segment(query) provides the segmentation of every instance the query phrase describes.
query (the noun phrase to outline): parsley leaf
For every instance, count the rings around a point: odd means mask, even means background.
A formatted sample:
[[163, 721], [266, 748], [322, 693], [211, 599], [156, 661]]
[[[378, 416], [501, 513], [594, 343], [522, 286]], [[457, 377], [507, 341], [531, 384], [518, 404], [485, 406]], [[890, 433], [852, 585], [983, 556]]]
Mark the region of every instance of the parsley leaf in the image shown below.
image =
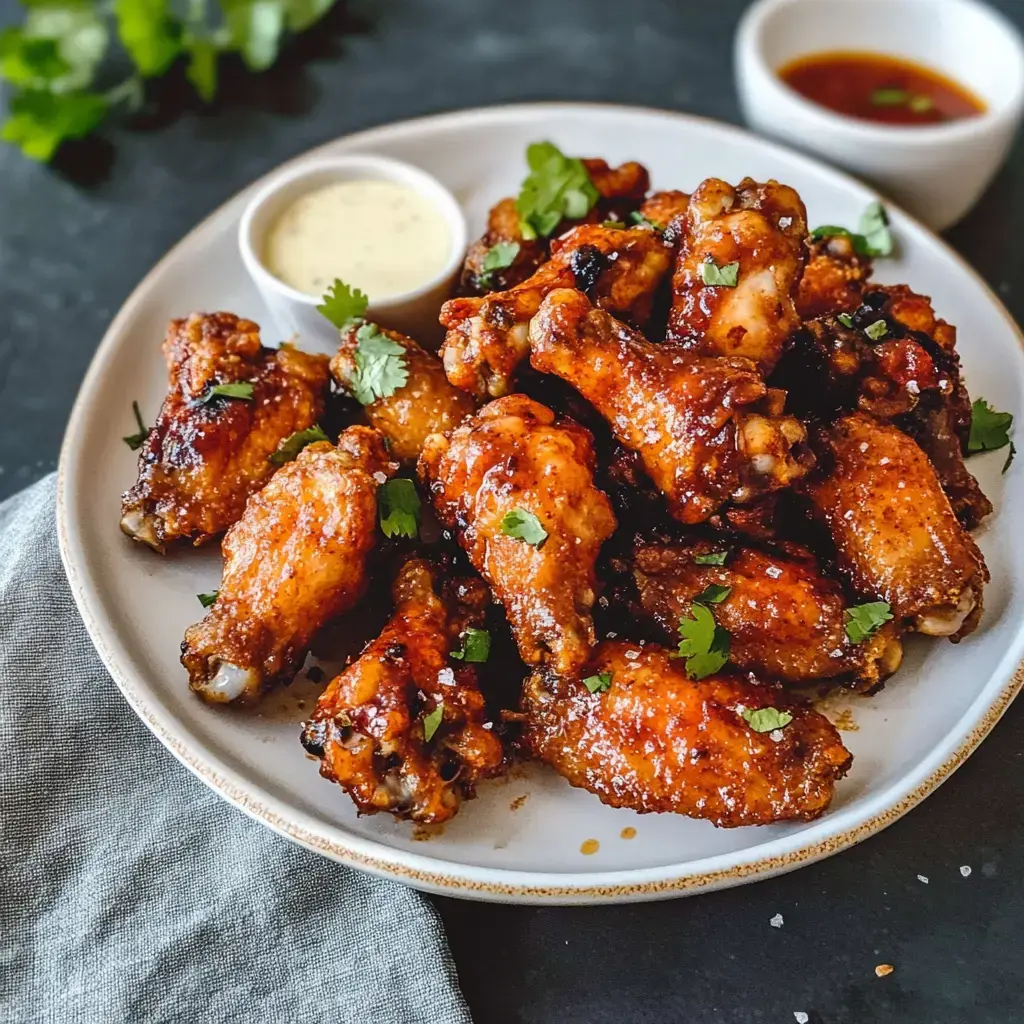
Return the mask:
[[405, 359], [405, 348], [388, 337], [375, 324], [363, 324], [356, 333], [357, 345], [354, 358], [355, 369], [347, 384], [353, 396], [365, 407], [378, 399], [392, 396], [398, 389], [404, 387], [409, 379]]
[[732, 587], [718, 584], [709, 584], [702, 592], [692, 599], [693, 601], [704, 605], [721, 603], [730, 595]]
[[450, 657], [457, 660], [461, 660], [467, 663], [483, 663], [487, 661], [490, 653], [491, 638], [489, 631], [472, 627], [465, 630], [462, 636], [462, 647], [450, 652]]
[[329, 441], [329, 437], [317, 423], [308, 428], [295, 432], [287, 438], [281, 441], [277, 449], [267, 457], [272, 464], [280, 466], [295, 459], [302, 450], [309, 444], [320, 441]]
[[886, 337], [888, 333], [888, 328], [884, 319], [878, 319], [864, 328], [864, 332], [871, 341], [879, 341]]
[[433, 710], [429, 713], [423, 716], [423, 729], [424, 741], [428, 742], [433, 738], [443, 719], [443, 711], [444, 707], [443, 702], [439, 701]]
[[612, 672], [605, 672], [584, 678], [583, 683], [591, 694], [598, 693], [607, 691], [611, 687], [613, 676]]
[[725, 550], [696, 555], [693, 559], [693, 564], [700, 565], [723, 566], [731, 552], [727, 547]]
[[353, 288], [336, 277], [333, 283], [322, 298], [322, 304], [317, 306], [317, 310], [337, 328], [343, 329], [354, 321], [359, 320], [365, 315], [369, 303], [368, 296], [357, 288]]
[[728, 662], [730, 646], [730, 636], [727, 630], [717, 625], [711, 611], [703, 604], [691, 603], [690, 617], [680, 618], [678, 629], [681, 639], [678, 649], [678, 656], [686, 658], [685, 668], [688, 675], [696, 681], [720, 670]]
[[113, 5], [119, 39], [141, 75], [145, 78], [163, 75], [181, 51], [181, 24], [172, 18], [168, 0], [114, 0]]
[[876, 257], [890, 257], [894, 250], [894, 242], [889, 226], [888, 217], [882, 204], [876, 201], [868, 205], [860, 219], [859, 232], [853, 232], [844, 227], [833, 225], [825, 225], [812, 230], [810, 237], [812, 241], [833, 237], [848, 237], [856, 253], [863, 256]]
[[138, 433], [126, 436], [122, 438], [125, 444], [133, 451], [141, 447], [146, 440], [149, 434], [149, 430], [143, 422], [137, 401], [133, 401], [132, 406], [133, 412], [139, 429]]
[[251, 382], [231, 382], [213, 385], [200, 400], [200, 404], [206, 404], [219, 397], [248, 401], [252, 401], [254, 386]]
[[890, 606], [886, 601], [871, 602], [845, 609], [845, 628], [848, 639], [855, 644], [859, 644], [874, 634], [888, 621], [893, 619]]
[[219, 594], [219, 590], [208, 593], [201, 593], [196, 595], [201, 605], [205, 608], [211, 607], [215, 602]]
[[90, 133], [105, 117], [109, 106], [106, 99], [98, 94], [86, 92], [68, 92], [59, 94], [37, 89], [25, 89], [16, 93], [10, 103], [11, 115], [0, 130], [0, 139], [17, 145], [25, 156], [41, 162], [49, 161], [64, 140], [81, 138]]
[[57, 41], [49, 38], [35, 38], [28, 36], [21, 28], [9, 27], [0, 33], [0, 76], [15, 85], [42, 85], [64, 76], [71, 68], [60, 54]]
[[387, 538], [400, 537], [414, 538], [418, 537], [421, 506], [421, 500], [413, 481], [406, 478], [395, 478], [381, 485], [377, 493], [379, 517], [381, 528]]
[[1013, 424], [1013, 414], [994, 410], [985, 399], [979, 398], [972, 403], [972, 416], [968, 442], [968, 453], [1001, 449], [1010, 443], [1009, 432]]
[[707, 259], [700, 264], [700, 276], [703, 284], [711, 286], [737, 287], [740, 262], [733, 262], [720, 267], [711, 259]]
[[757, 709], [745, 709], [742, 713], [742, 717], [756, 733], [766, 733], [784, 728], [793, 721], [793, 715], [786, 711], [782, 711], [769, 706]]
[[531, 512], [519, 508], [508, 511], [501, 519], [500, 528], [505, 535], [522, 540], [539, 549], [547, 539], [548, 535], [538, 517]]
[[873, 106], [884, 107], [890, 107], [903, 106], [908, 104], [911, 98], [911, 94], [906, 90], [898, 88], [881, 88], [871, 91], [870, 100]]
[[495, 271], [508, 268], [512, 265], [521, 248], [518, 242], [499, 242], [489, 249], [483, 258], [479, 280], [484, 287], [492, 287]]
[[526, 156], [530, 172], [523, 181], [516, 205], [520, 221], [520, 230], [525, 240], [550, 236], [564, 218], [577, 219], [584, 217], [598, 201], [599, 195], [580, 159], [567, 157], [551, 142], [539, 142], [528, 146]]
[[854, 323], [851, 315], [847, 313], [839, 313], [836, 318], [840, 324], [850, 329], [854, 328]]
[[664, 231], [664, 226], [650, 220], [638, 211], [633, 211], [630, 215], [630, 221], [636, 226], [650, 229], [656, 231]]

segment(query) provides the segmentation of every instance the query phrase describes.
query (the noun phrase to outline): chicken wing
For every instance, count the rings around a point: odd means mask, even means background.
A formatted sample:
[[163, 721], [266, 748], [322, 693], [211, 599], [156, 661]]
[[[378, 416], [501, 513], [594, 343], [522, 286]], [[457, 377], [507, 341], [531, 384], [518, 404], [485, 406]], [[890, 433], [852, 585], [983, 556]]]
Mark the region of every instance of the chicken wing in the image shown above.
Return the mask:
[[[391, 454], [404, 462], [417, 460], [427, 436], [435, 432], [446, 433], [459, 424], [475, 407], [472, 397], [450, 384], [436, 355], [427, 351], [411, 338], [396, 331], [381, 328], [381, 333], [404, 349], [404, 363], [408, 382], [389, 396], [379, 398], [364, 407], [364, 412], [371, 426], [379, 430], [387, 441]], [[338, 384], [347, 388], [357, 368], [358, 325], [342, 331], [340, 347], [330, 364], [331, 373]]]
[[797, 314], [804, 320], [841, 312], [852, 312], [862, 304], [865, 285], [872, 272], [872, 259], [857, 253], [850, 238], [843, 236], [830, 236], [811, 243], [809, 258], [799, 282], [796, 298]]
[[[634, 575], [642, 613], [655, 621], [669, 641], [677, 641], [680, 618], [691, 614], [693, 601], [710, 586], [727, 587], [727, 595], [714, 606], [715, 619], [731, 636], [730, 661], [741, 669], [796, 685], [829, 679], [847, 679], [863, 690], [873, 690], [898, 668], [903, 653], [896, 628], [891, 622], [860, 644], [853, 643], [846, 634], [844, 612], [847, 604], [839, 584], [823, 576], [812, 554], [792, 544], [768, 551], [746, 546], [730, 549], [721, 543], [695, 542], [639, 543], [634, 550]], [[700, 564], [697, 560], [729, 551], [724, 565]]]
[[827, 526], [835, 543], [839, 568], [857, 593], [888, 602], [896, 621], [923, 633], [958, 640], [975, 630], [982, 611], [982, 590], [989, 577], [981, 552], [956, 518], [927, 457], [910, 437], [891, 424], [857, 412], [843, 418], [819, 438], [819, 472], [803, 483], [816, 517]]
[[448, 378], [455, 386], [479, 396], [499, 396], [508, 392], [514, 371], [529, 354], [528, 325], [546, 295], [555, 288], [576, 287], [595, 296], [598, 305], [641, 323], [649, 315], [656, 288], [670, 267], [671, 251], [659, 233], [639, 228], [624, 230], [596, 225], [581, 225], [552, 243], [552, 258], [541, 266], [531, 277], [507, 291], [494, 293], [483, 299], [456, 298], [443, 305], [440, 318], [447, 331], [441, 354]]
[[[835, 782], [847, 772], [852, 760], [834, 727], [819, 713], [775, 688], [735, 675], [714, 675], [695, 682], [687, 677], [681, 663], [660, 646], [603, 641], [596, 649], [585, 671], [611, 681], [606, 692], [592, 692], [581, 682], [561, 679], [546, 670], [535, 673], [525, 684], [523, 706], [527, 716], [523, 740], [528, 752], [552, 766], [572, 784], [594, 793], [606, 804], [647, 812], [673, 812], [707, 820], [724, 827], [812, 819], [822, 814], [832, 799]], [[772, 707], [793, 717], [783, 728], [768, 733], [755, 731], [742, 713]]]
[[353, 426], [342, 432], [336, 448], [326, 441], [308, 445], [295, 459], [277, 471], [263, 490], [250, 500], [241, 519], [228, 532], [223, 541], [224, 575], [218, 595], [205, 619], [186, 630], [181, 657], [194, 691], [210, 702], [251, 701], [276, 684], [288, 684], [301, 666], [314, 633], [330, 618], [352, 608], [366, 590], [366, 558], [376, 543], [377, 487], [398, 470], [388, 457], [381, 436], [369, 427]]
[[656, 229], [663, 231], [670, 228], [689, 208], [690, 194], [676, 190], [670, 190], [654, 193], [645, 199], [638, 211], [639, 215]]
[[[772, 180], [762, 184], [746, 178], [735, 189], [717, 178], [704, 181], [693, 195], [681, 223], [681, 241], [673, 279], [673, 300], [667, 337], [692, 352], [707, 356], [743, 356], [756, 362], [763, 373], [771, 372], [790, 336], [800, 323], [794, 299], [805, 261], [806, 212], [797, 192]], [[734, 287], [719, 283], [722, 279], [709, 273], [709, 268], [726, 268], [738, 264]]]
[[537, 371], [555, 374], [570, 384], [604, 416], [619, 441], [639, 454], [649, 476], [668, 499], [674, 517], [690, 524], [708, 519], [725, 501], [748, 502], [767, 491], [787, 486], [805, 474], [812, 458], [804, 445], [806, 430], [795, 418], [781, 415], [785, 395], [768, 390], [752, 362], [740, 357], [699, 357], [671, 345], [655, 345], [592, 304], [581, 292], [562, 289], [548, 295], [530, 326], [531, 363]]
[[372, 641], [357, 660], [329, 684], [301, 735], [304, 748], [321, 760], [320, 774], [344, 787], [362, 813], [391, 812], [396, 818], [436, 824], [455, 816], [463, 799], [473, 796], [475, 783], [502, 770], [503, 750], [487, 716], [475, 665], [450, 661], [449, 652], [458, 648], [461, 631], [481, 626], [489, 597], [486, 586], [478, 579], [455, 580], [441, 588], [436, 566], [414, 557], [401, 566], [393, 588], [396, 611], [378, 638]]
[[[490, 403], [456, 429], [448, 439], [438, 434], [427, 440], [420, 462], [420, 473], [432, 493], [435, 510], [444, 526], [456, 532], [474, 567], [487, 579], [509, 618], [522, 660], [532, 665], [547, 660], [559, 673], [571, 675], [585, 662], [595, 638], [590, 612], [596, 595], [595, 563], [600, 547], [617, 526], [608, 498], [593, 483], [595, 460], [591, 433], [568, 418], [558, 421], [548, 408], [522, 395], [512, 395]], [[512, 523], [535, 517], [537, 526], [526, 538]]]
[[[169, 370], [170, 390], [140, 452], [138, 480], [122, 497], [121, 529], [129, 536], [162, 552], [171, 542], [189, 540], [198, 545], [225, 531], [240, 518], [249, 497], [263, 486], [276, 468], [268, 459], [283, 439], [314, 424], [322, 412], [328, 381], [328, 361], [324, 356], [307, 354], [287, 346], [274, 350], [261, 347], [258, 325], [229, 313], [199, 314], [171, 322], [163, 347]], [[249, 400], [213, 395], [215, 385], [249, 382], [253, 387]]]

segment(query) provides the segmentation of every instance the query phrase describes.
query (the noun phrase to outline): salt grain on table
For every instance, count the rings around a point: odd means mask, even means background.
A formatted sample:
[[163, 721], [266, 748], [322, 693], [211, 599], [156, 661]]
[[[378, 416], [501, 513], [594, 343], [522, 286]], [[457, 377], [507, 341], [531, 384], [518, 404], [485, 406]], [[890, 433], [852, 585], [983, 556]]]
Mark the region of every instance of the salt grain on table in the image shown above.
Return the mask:
[[782, 928], [784, 921], [783, 917], [779, 912], [770, 919], [770, 925], [775, 928]]

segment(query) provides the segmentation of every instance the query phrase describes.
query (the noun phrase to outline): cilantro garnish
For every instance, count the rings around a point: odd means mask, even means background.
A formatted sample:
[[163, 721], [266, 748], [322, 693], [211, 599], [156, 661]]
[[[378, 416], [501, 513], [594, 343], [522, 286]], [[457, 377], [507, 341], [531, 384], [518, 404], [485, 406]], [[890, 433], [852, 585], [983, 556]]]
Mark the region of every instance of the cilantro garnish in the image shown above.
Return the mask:
[[693, 601], [704, 605], [721, 603], [730, 595], [732, 587], [718, 584], [710, 584], [699, 594], [693, 598]]
[[348, 381], [348, 387], [354, 397], [364, 406], [382, 398], [390, 397], [400, 388], [404, 387], [409, 379], [405, 358], [405, 348], [385, 335], [375, 324], [363, 324], [356, 333], [355, 370]]
[[630, 221], [636, 226], [650, 229], [656, 231], [663, 231], [664, 227], [646, 217], [638, 211], [633, 211], [630, 215]]
[[550, 236], [564, 218], [577, 219], [584, 217], [600, 198], [581, 160], [566, 156], [551, 142], [540, 142], [529, 145], [526, 156], [530, 172], [524, 180], [516, 204], [522, 236], [527, 240]]
[[888, 328], [884, 319], [880, 319], [873, 322], [864, 328], [864, 332], [871, 341], [879, 341], [886, 337], [888, 333]]
[[884, 257], [891, 256], [894, 250], [894, 243], [889, 226], [888, 217], [882, 204], [876, 201], [868, 205], [861, 217], [858, 232], [853, 232], [846, 228], [834, 225], [826, 225], [814, 229], [810, 236], [812, 240], [838, 236], [849, 238], [855, 251], [860, 255], [872, 257]]
[[725, 550], [701, 554], [694, 556], [693, 563], [697, 565], [724, 566], [730, 554], [730, 548]]
[[700, 276], [703, 284], [711, 286], [737, 287], [740, 262], [733, 262], [720, 267], [710, 258], [700, 263]]
[[398, 537], [416, 538], [418, 536], [421, 501], [413, 481], [406, 478], [395, 478], [381, 485], [377, 491], [379, 518], [382, 531], [387, 538]]
[[200, 603], [204, 608], [208, 608], [214, 604], [217, 599], [220, 590], [216, 590], [208, 593], [201, 593], [196, 595]]
[[873, 635], [888, 621], [893, 619], [890, 605], [885, 601], [871, 602], [845, 609], [845, 628], [848, 639], [855, 644], [859, 644]]
[[612, 672], [604, 672], [584, 678], [583, 683], [591, 694], [598, 693], [607, 691], [611, 687], [613, 676]]
[[678, 631], [682, 638], [678, 647], [678, 656], [686, 659], [685, 668], [688, 675], [697, 681], [720, 670], [728, 662], [730, 647], [730, 636], [727, 630], [716, 624], [713, 614], [704, 604], [693, 602], [691, 606], [690, 616], [680, 618]]
[[479, 277], [480, 283], [486, 287], [490, 287], [493, 282], [494, 271], [505, 269], [511, 266], [520, 250], [520, 243], [514, 242], [500, 242], [491, 247], [485, 255], [482, 264], [481, 273]]
[[320, 313], [340, 330], [345, 328], [365, 315], [369, 303], [368, 296], [357, 288], [353, 288], [336, 277], [334, 281], [322, 298], [322, 303], [316, 307]]
[[968, 442], [968, 453], [1001, 449], [1011, 443], [1009, 433], [1013, 424], [1013, 414], [994, 410], [984, 398], [978, 398], [972, 404], [972, 416]]
[[602, 222], [602, 227], [615, 230], [626, 230], [626, 225], [624, 222], [616, 220], [607, 220]]
[[24, 89], [13, 96], [10, 103], [10, 116], [0, 129], [0, 139], [17, 145], [26, 157], [48, 163], [64, 140], [81, 138], [87, 135], [103, 120], [108, 108], [107, 100], [101, 95], [82, 91], [58, 93], [37, 89]]
[[502, 518], [500, 526], [501, 531], [507, 536], [522, 540], [539, 549], [549, 536], [538, 517], [531, 512], [519, 508], [508, 511]]
[[181, 33], [179, 25], [171, 19], [169, 3], [165, 0], [114, 0], [113, 5], [118, 37], [135, 65], [140, 75], [145, 78], [159, 76], [167, 70], [181, 51]]
[[126, 436], [122, 439], [129, 448], [134, 451], [138, 449], [147, 439], [149, 432], [142, 419], [139, 407], [137, 401], [133, 401], [132, 406], [133, 412], [139, 429], [138, 433]]
[[489, 631], [470, 627], [462, 635], [462, 644], [461, 648], [451, 651], [449, 656], [454, 659], [463, 661], [467, 663], [485, 663], [489, 658], [491, 639]]
[[793, 715], [786, 711], [780, 711], [772, 706], [755, 709], [746, 709], [740, 714], [755, 732], [766, 733], [784, 728], [793, 721]]
[[248, 401], [252, 401], [254, 386], [251, 382], [229, 382], [212, 386], [200, 400], [200, 404], [206, 404], [219, 397]]
[[428, 742], [433, 738], [443, 719], [443, 702], [439, 701], [433, 710], [422, 717], [424, 741]]
[[852, 329], [855, 326], [851, 315], [847, 313], [839, 313], [837, 316], [837, 320], [845, 327]]
[[911, 98], [911, 94], [906, 90], [898, 88], [880, 88], [872, 91], [870, 98], [872, 105], [882, 107], [889, 107], [902, 106], [908, 104]]
[[329, 437], [317, 423], [310, 427], [294, 433], [280, 443], [278, 448], [268, 456], [270, 462], [275, 465], [282, 465], [295, 459], [302, 450], [309, 444], [320, 441], [329, 441]]

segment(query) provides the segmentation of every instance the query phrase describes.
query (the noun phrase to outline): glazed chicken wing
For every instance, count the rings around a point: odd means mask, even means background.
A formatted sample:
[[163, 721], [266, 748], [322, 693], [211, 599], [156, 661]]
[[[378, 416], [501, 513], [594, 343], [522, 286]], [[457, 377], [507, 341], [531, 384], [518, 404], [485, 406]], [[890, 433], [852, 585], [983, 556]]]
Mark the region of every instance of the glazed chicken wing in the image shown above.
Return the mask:
[[[805, 684], [828, 679], [847, 679], [863, 690], [873, 690], [900, 665], [902, 650], [895, 626], [891, 622], [860, 644], [853, 643], [846, 633], [844, 611], [847, 604], [839, 584], [823, 576], [812, 554], [792, 544], [772, 551], [745, 546], [732, 548], [705, 541], [637, 544], [633, 554], [634, 575], [642, 613], [657, 623], [667, 640], [677, 642], [680, 618], [691, 614], [693, 601], [711, 586], [727, 587], [726, 597], [713, 605], [716, 622], [731, 633], [730, 661], [740, 669], [793, 684]], [[695, 560], [728, 551], [724, 565], [702, 564]]]
[[[268, 459], [283, 439], [314, 424], [321, 414], [328, 383], [328, 363], [324, 356], [310, 355], [286, 346], [276, 351], [261, 346], [258, 325], [225, 312], [171, 321], [163, 346], [169, 369], [170, 390], [140, 452], [138, 481], [122, 496], [121, 529], [129, 536], [162, 552], [171, 542], [187, 540], [199, 544], [225, 531], [240, 518], [249, 497], [263, 486], [276, 468]], [[250, 399], [211, 396], [213, 386], [242, 382], [253, 384]]]
[[[692, 196], [681, 222], [681, 240], [673, 280], [673, 300], [667, 336], [688, 350], [706, 356], [743, 356], [756, 362], [763, 373], [771, 372], [787, 340], [800, 323], [794, 299], [805, 260], [806, 212], [797, 192], [774, 181], [761, 184], [747, 178], [735, 189], [717, 178], [703, 182]], [[738, 263], [735, 287], [709, 281], [709, 267], [725, 268]]]
[[482, 397], [488, 394], [496, 397], [508, 392], [514, 371], [529, 354], [528, 325], [547, 293], [558, 288], [575, 287], [592, 294], [599, 305], [640, 323], [649, 315], [655, 291], [670, 267], [671, 252], [659, 233], [644, 229], [624, 230], [584, 224], [552, 242], [552, 258], [526, 280], [507, 291], [494, 293], [483, 299], [457, 298], [443, 304], [440, 318], [447, 331], [441, 354], [449, 380], [457, 387]]
[[980, 551], [957, 519], [926, 456], [912, 439], [894, 426], [858, 412], [842, 418], [819, 439], [819, 472], [803, 484], [816, 516], [828, 527], [836, 547], [839, 567], [857, 593], [888, 602], [896, 621], [920, 632], [958, 640], [975, 630], [982, 611], [982, 592], [989, 575]]
[[276, 684], [289, 684], [302, 664], [315, 631], [329, 619], [352, 608], [366, 590], [366, 558], [376, 542], [377, 487], [398, 469], [388, 457], [381, 436], [369, 427], [353, 426], [342, 433], [336, 448], [326, 441], [309, 445], [274, 474], [267, 486], [250, 500], [241, 519], [228, 532], [223, 541], [224, 570], [219, 593], [206, 618], [187, 629], [181, 656], [194, 691], [210, 702], [252, 701]]
[[690, 194], [676, 190], [670, 190], [654, 193], [645, 199], [638, 210], [638, 214], [656, 229], [663, 231], [667, 229], [685, 213], [689, 206]]
[[605, 417], [619, 441], [639, 454], [648, 475], [668, 499], [673, 516], [686, 523], [705, 521], [726, 501], [749, 502], [764, 492], [790, 485], [807, 471], [810, 456], [803, 445], [805, 430], [795, 418], [781, 415], [785, 394], [768, 390], [752, 362], [744, 358], [699, 357], [670, 344], [655, 345], [592, 304], [579, 291], [559, 290], [549, 294], [530, 326], [531, 362], [537, 371], [554, 374], [569, 383]]
[[[595, 563], [600, 547], [617, 526], [609, 501], [593, 484], [595, 458], [591, 433], [568, 418], [558, 421], [548, 408], [522, 395], [512, 395], [490, 403], [456, 429], [448, 439], [438, 434], [428, 440], [420, 460], [420, 473], [430, 489], [438, 517], [446, 527], [458, 533], [458, 540], [504, 607], [523, 659], [528, 665], [547, 660], [559, 673], [571, 675], [585, 662], [595, 638], [590, 612], [595, 598]], [[534, 516], [547, 537], [540, 537], [535, 530], [524, 538], [512, 523]]]
[[[640, 646], [618, 641], [599, 644], [585, 672], [611, 677], [607, 691], [591, 693], [582, 682], [561, 679], [545, 670], [535, 673], [525, 685], [523, 707], [527, 715], [523, 742], [532, 755], [548, 763], [573, 785], [589, 790], [607, 804], [647, 812], [676, 812], [726, 827], [816, 818], [830, 805], [836, 781], [848, 771], [852, 760], [834, 727], [819, 713], [775, 688], [732, 675], [714, 675], [695, 682], [687, 677], [680, 661], [655, 644]], [[794, 716], [786, 726], [769, 734], [755, 731], [743, 717], [743, 712], [772, 707]]]
[[802, 320], [843, 312], [851, 312], [861, 306], [866, 283], [872, 271], [872, 259], [857, 253], [851, 240], [844, 236], [830, 236], [811, 243], [809, 258], [799, 282], [796, 298], [797, 313]]
[[[379, 430], [387, 440], [391, 454], [403, 461], [417, 460], [426, 437], [433, 433], [445, 433], [451, 430], [474, 410], [472, 397], [450, 384], [436, 355], [427, 351], [411, 338], [396, 331], [381, 328], [381, 333], [404, 349], [404, 362], [408, 381], [389, 396], [379, 398], [364, 407], [364, 412], [370, 425]], [[347, 388], [357, 368], [356, 358], [358, 325], [342, 331], [340, 347], [330, 364], [332, 374], [339, 385]]]
[[367, 646], [359, 658], [327, 686], [301, 736], [305, 749], [321, 759], [320, 774], [344, 787], [362, 813], [391, 812], [396, 818], [436, 824], [455, 816], [462, 799], [473, 796], [475, 783], [500, 771], [504, 757], [501, 742], [492, 732], [474, 665], [451, 660], [448, 654], [460, 646], [460, 632], [481, 625], [489, 596], [482, 580], [455, 580], [441, 588], [436, 567], [416, 557], [402, 565], [394, 585], [395, 612], [381, 634]]

